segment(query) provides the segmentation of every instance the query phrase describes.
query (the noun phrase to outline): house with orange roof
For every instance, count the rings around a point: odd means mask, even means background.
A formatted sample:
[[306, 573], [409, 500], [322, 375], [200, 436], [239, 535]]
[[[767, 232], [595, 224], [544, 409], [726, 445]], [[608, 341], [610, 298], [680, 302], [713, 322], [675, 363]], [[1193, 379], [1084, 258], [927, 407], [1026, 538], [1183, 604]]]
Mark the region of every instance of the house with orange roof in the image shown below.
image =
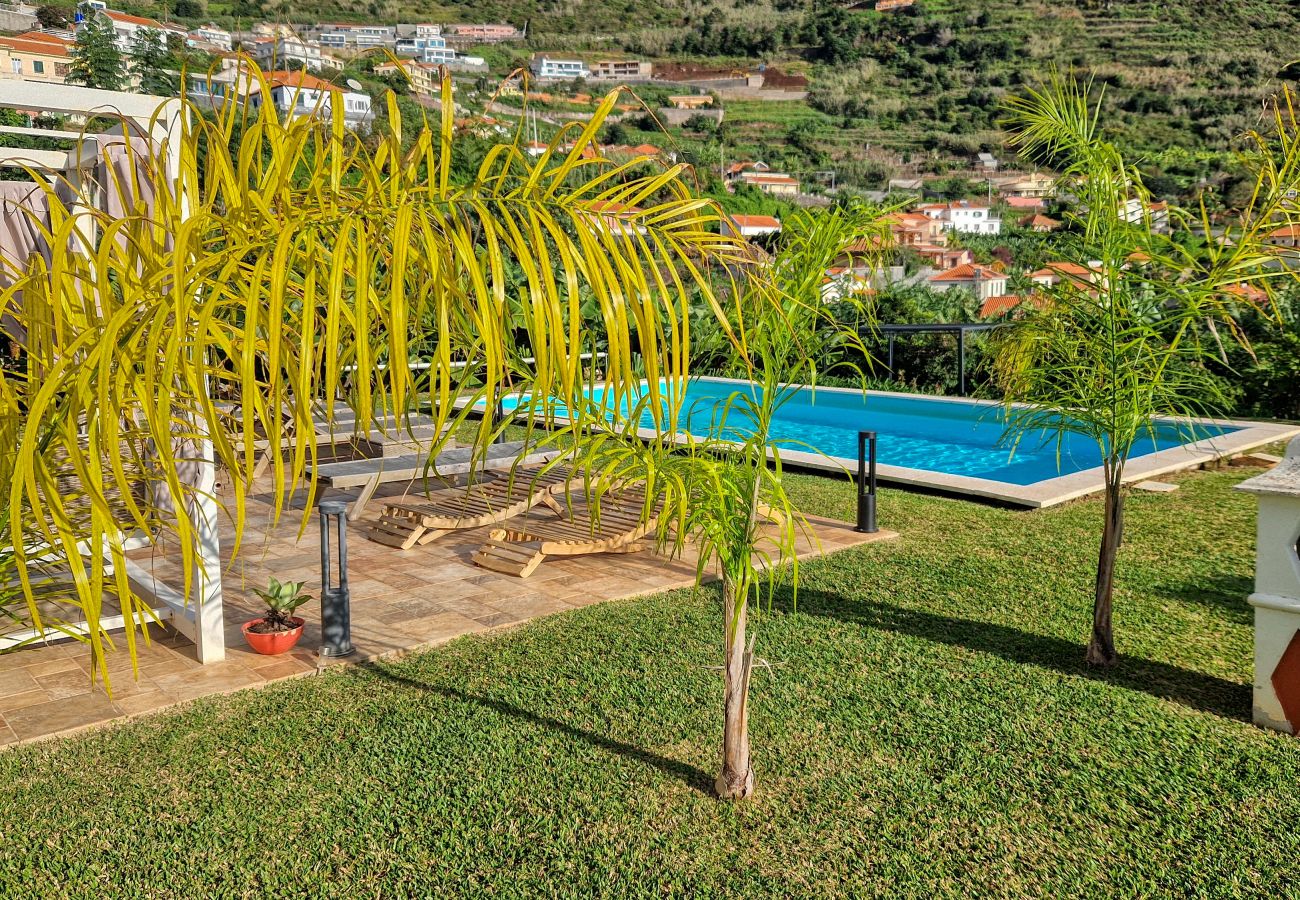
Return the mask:
[[357, 128], [370, 122], [372, 116], [370, 95], [343, 88], [308, 72], [300, 70], [286, 71], [264, 72], [269, 100], [263, 98], [260, 85], [255, 82], [250, 85], [247, 103], [255, 109], [264, 102], [270, 102], [288, 119], [306, 116], [319, 116], [326, 119], [331, 117], [336, 106], [341, 104], [345, 121], [349, 128]]
[[47, 83], [64, 83], [72, 60], [74, 44], [66, 39], [43, 32], [35, 31], [8, 37], [0, 37], [0, 77]]
[[720, 232], [725, 236], [736, 236], [744, 238], [756, 237], [780, 232], [782, 227], [780, 220], [775, 216], [736, 214], [723, 216]]
[[948, 238], [942, 226], [942, 222], [917, 212], [900, 212], [889, 215], [886, 220], [897, 244], [902, 247], [916, 247], [925, 245], [939, 247], [946, 246]]
[[643, 235], [648, 230], [637, 220], [645, 211], [638, 207], [614, 201], [597, 200], [590, 203], [589, 208], [594, 217], [584, 213], [577, 214], [585, 217], [617, 236], [629, 237], [635, 234]]
[[1008, 315], [1020, 306], [1025, 298], [1017, 294], [991, 296], [984, 299], [978, 314], [979, 318], [984, 319], [1001, 318]]
[[800, 181], [785, 173], [750, 171], [744, 171], [739, 176], [739, 182], [754, 187], [763, 192], [777, 196], [794, 196], [800, 193]]
[[1010, 209], [1017, 211], [1040, 211], [1046, 208], [1046, 204], [1043, 199], [1034, 197], [1023, 197], [1014, 196], [1003, 198], [1002, 202]]
[[1292, 249], [1300, 248], [1300, 225], [1286, 225], [1269, 233], [1267, 240], [1272, 246]]
[[168, 33], [177, 33], [183, 42], [187, 36], [185, 29], [172, 25], [166, 25], [151, 18], [131, 14], [121, 11], [84, 4], [78, 10], [78, 21], [74, 24], [75, 31], [81, 31], [92, 16], [109, 23], [114, 33], [114, 43], [120, 53], [129, 54], [140, 33], [148, 34], [161, 47], [165, 47]]
[[941, 292], [956, 289], [970, 290], [979, 298], [984, 300], [990, 297], [1005, 295], [1007, 287], [1007, 277], [1005, 273], [977, 263], [966, 263], [930, 276], [927, 280], [930, 287]]
[[937, 269], [944, 270], [974, 262], [974, 256], [969, 249], [926, 244], [912, 246], [908, 248], [930, 266]]
[[1058, 261], [1049, 263], [1044, 267], [1029, 274], [1030, 281], [1045, 287], [1052, 287], [1066, 281], [1079, 286], [1090, 286], [1096, 284], [1100, 275], [1100, 266], [1096, 264], [1086, 266], [1071, 262]]
[[1061, 222], [1040, 213], [1037, 213], [1021, 219], [1018, 223], [1020, 227], [1025, 228], [1038, 233], [1046, 233], [1055, 231], [1061, 226]]
[[397, 75], [405, 79], [412, 93], [417, 96], [432, 97], [441, 94], [441, 77], [439, 65], [411, 59], [384, 62], [375, 66], [372, 72], [381, 76]]

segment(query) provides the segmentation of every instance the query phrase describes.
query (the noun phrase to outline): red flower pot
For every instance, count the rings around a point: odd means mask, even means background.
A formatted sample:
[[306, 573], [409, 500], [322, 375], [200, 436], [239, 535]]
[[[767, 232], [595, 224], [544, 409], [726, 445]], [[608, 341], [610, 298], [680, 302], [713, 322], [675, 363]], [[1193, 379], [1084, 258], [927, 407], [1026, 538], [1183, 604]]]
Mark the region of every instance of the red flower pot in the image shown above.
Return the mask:
[[249, 645], [259, 654], [270, 655], [282, 654], [292, 649], [300, 639], [304, 628], [305, 620], [298, 617], [291, 617], [290, 621], [294, 623], [295, 627], [287, 631], [264, 633], [253, 632], [249, 629], [263, 622], [264, 618], [258, 618], [245, 623], [242, 627], [242, 631]]

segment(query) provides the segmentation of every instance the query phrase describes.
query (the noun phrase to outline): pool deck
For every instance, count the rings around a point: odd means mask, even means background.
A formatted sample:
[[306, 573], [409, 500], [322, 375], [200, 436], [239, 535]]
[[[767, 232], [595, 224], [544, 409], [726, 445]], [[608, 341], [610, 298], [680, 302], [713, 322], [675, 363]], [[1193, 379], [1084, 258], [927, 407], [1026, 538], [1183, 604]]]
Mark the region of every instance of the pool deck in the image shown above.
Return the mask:
[[[226, 654], [224, 661], [200, 665], [191, 642], [171, 628], [150, 628], [152, 642], [139, 650], [139, 676], [133, 677], [130, 658], [123, 648], [109, 654], [108, 662], [113, 692], [111, 698], [100, 683], [92, 683], [88, 646], [70, 639], [0, 654], [0, 745], [24, 743], [147, 714], [193, 700], [316, 673], [333, 666], [363, 663], [437, 646], [461, 635], [489, 633], [558, 612], [694, 585], [696, 552], [689, 544], [683, 556], [671, 558], [651, 552], [554, 558], [525, 580], [475, 567], [469, 557], [486, 538], [487, 527], [458, 533], [405, 553], [367, 540], [361, 530], [381, 513], [382, 497], [401, 493], [407, 485], [385, 485], [362, 522], [352, 524], [348, 545], [354, 656], [322, 665], [315, 651], [321, 642], [318, 602], [298, 611], [308, 622], [299, 646], [284, 656], [261, 656], [249, 650], [239, 626], [261, 612], [251, 586], [265, 586], [270, 576], [307, 583], [307, 592], [320, 596], [320, 551], [315, 520], [301, 541], [296, 538], [303, 503], [296, 501], [278, 525], [272, 526], [269, 479], [261, 480], [250, 497], [244, 548], [232, 562], [233, 532], [225, 521], [221, 533]], [[859, 534], [848, 524], [810, 515], [811, 534], [802, 536], [797, 553], [805, 558], [894, 537], [894, 533]], [[181, 584], [176, 552], [146, 548], [129, 555], [169, 584]]]

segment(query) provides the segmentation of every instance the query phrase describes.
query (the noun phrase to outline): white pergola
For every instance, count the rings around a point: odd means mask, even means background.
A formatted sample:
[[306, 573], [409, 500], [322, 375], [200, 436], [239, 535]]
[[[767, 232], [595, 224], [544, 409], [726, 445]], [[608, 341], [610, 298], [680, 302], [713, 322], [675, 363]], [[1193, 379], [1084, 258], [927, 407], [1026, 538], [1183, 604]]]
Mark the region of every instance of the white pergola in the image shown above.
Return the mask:
[[[205, 664], [225, 659], [225, 643], [217, 501], [215, 497], [215, 467], [211, 442], [203, 441], [199, 449], [201, 463], [190, 511], [199, 539], [189, 597], [132, 561], [126, 561], [126, 573], [133, 590], [150, 605], [155, 614], [194, 642], [199, 661]], [[0, 107], [79, 117], [102, 115], [118, 118], [124, 122], [109, 131], [121, 135], [129, 122], [137, 135], [149, 137], [164, 153], [169, 173], [179, 173], [181, 135], [185, 112], [178, 99], [44, 83], [0, 79]], [[62, 174], [75, 186], [81, 185], [89, 169], [98, 162], [98, 151], [85, 146], [80, 132], [0, 126], [0, 134], [61, 139], [76, 142], [71, 152], [0, 147], [0, 167], [33, 169]], [[51, 635], [28, 632], [0, 638], [0, 650], [34, 637], [52, 639]], [[111, 629], [128, 626], [125, 616], [101, 617], [100, 628]], [[181, 196], [181, 209], [185, 210], [186, 198]]]

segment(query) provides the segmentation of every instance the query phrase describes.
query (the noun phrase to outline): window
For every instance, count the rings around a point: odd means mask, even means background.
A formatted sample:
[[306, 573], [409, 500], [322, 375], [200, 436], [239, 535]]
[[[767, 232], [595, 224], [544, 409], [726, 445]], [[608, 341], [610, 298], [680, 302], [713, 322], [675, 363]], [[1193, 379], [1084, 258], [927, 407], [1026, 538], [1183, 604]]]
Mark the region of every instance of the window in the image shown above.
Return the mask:
[[19, 59], [12, 59], [11, 61], [12, 73], [22, 75], [22, 61]]
[[37, 60], [33, 62], [33, 72], [36, 74], [45, 74], [45, 69], [44, 62]]

